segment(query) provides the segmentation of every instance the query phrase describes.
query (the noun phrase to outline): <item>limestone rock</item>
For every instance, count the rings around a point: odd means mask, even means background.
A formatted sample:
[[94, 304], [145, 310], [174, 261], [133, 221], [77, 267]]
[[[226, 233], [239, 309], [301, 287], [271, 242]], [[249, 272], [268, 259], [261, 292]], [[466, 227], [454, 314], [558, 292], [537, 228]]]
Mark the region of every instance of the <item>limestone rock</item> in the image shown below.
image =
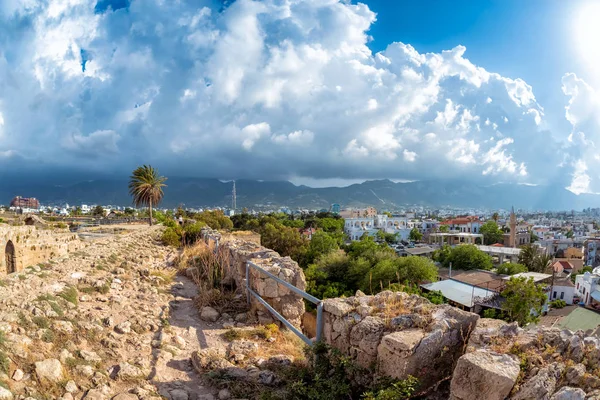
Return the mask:
[[115, 326], [115, 331], [118, 333], [123, 334], [127, 334], [131, 332], [131, 324], [129, 321], [125, 321]]
[[118, 365], [118, 370], [116, 376], [121, 379], [136, 379], [141, 377], [144, 375], [141, 369], [126, 362], [125, 362]]
[[220, 315], [218, 311], [211, 307], [206, 306], [202, 308], [200, 316], [201, 319], [208, 322], [216, 322], [219, 318]]
[[480, 350], [475, 352], [465, 354], [460, 358], [454, 371], [451, 383], [451, 398], [454, 400], [476, 400], [480, 399], [493, 400], [503, 400], [509, 395], [519, 375], [520, 370], [519, 361], [516, 357], [504, 354], [502, 355], [484, 350]]
[[583, 400], [586, 398], [586, 394], [583, 390], [579, 388], [567, 387], [563, 387], [549, 399], [551, 400]]
[[78, 387], [76, 383], [72, 380], [69, 380], [65, 386], [65, 390], [69, 393], [75, 393], [78, 391]]
[[11, 400], [13, 399], [13, 395], [11, 391], [0, 386], [0, 400]]
[[513, 396], [512, 400], [537, 400], [548, 399], [555, 389], [557, 382], [560, 378], [565, 368], [563, 364], [555, 363], [543, 368], [533, 377], [523, 384], [518, 392]]
[[20, 369], [16, 369], [13, 374], [12, 377], [12, 379], [18, 382], [22, 380], [24, 376], [24, 372]]
[[324, 305], [324, 311], [339, 317], [343, 316], [351, 312], [354, 308], [343, 299], [339, 299], [325, 299], [323, 303]]
[[45, 359], [47, 360], [36, 362], [35, 365], [35, 371], [38, 379], [43, 380], [47, 380], [51, 382], [56, 382], [60, 381], [63, 377], [63, 371], [62, 366], [59, 360], [55, 359]]

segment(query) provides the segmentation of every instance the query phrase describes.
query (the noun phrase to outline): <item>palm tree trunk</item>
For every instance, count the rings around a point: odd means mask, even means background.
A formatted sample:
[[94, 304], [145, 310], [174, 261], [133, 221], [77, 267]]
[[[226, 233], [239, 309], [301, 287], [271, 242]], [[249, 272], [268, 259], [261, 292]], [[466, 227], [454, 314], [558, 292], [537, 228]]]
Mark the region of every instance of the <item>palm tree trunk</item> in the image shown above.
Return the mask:
[[153, 225], [152, 216], [152, 202], [150, 199], [149, 204], [149, 223], [151, 227]]

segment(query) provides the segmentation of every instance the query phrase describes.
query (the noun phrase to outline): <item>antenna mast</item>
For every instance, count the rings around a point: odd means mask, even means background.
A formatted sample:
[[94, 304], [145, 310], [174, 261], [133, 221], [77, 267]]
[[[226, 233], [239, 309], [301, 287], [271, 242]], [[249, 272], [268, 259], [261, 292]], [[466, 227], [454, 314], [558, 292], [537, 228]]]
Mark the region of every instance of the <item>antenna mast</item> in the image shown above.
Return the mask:
[[232, 209], [235, 213], [236, 207], [236, 184], [234, 179], [233, 183], [232, 194]]

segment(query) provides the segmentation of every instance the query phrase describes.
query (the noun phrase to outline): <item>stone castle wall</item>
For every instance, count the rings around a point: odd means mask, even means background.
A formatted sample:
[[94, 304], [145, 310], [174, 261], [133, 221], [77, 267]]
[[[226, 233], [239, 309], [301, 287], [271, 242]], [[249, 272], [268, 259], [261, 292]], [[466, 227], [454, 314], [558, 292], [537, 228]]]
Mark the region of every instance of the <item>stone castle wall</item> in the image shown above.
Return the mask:
[[[242, 292], [246, 292], [246, 262], [251, 261], [270, 273], [304, 291], [306, 284], [303, 271], [295, 261], [288, 257], [282, 257], [276, 252], [261, 246], [259, 236], [251, 235], [247, 238], [243, 235], [222, 234], [210, 229], [204, 229], [202, 232], [209, 247], [214, 248], [218, 245], [219, 251], [224, 251], [227, 256], [226, 274]], [[305, 307], [303, 299], [272, 279], [254, 269], [250, 269], [250, 287], [274, 308], [278, 312], [294, 325], [300, 328], [302, 317], [305, 311]], [[265, 323], [273, 320], [265, 307], [258, 302], [255, 298], [251, 297], [252, 308], [257, 312], [259, 322]]]
[[10, 253], [11, 244], [14, 249], [14, 266], [17, 273], [30, 266], [58, 257], [66, 256], [69, 252], [77, 251], [85, 246], [79, 239], [76, 234], [72, 233], [65, 229], [39, 229], [34, 226], [18, 226], [0, 225], [0, 275], [6, 275], [9, 271], [10, 266], [8, 265], [10, 254], [7, 258], [7, 249]]

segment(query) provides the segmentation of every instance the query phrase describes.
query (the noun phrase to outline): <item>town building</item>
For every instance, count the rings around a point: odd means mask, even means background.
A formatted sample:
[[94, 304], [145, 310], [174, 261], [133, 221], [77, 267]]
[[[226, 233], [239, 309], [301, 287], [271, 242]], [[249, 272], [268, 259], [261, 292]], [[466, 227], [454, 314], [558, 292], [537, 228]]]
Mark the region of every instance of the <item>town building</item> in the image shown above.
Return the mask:
[[585, 272], [584, 274], [576, 275], [575, 288], [575, 294], [585, 306], [596, 306], [600, 307], [600, 291], [599, 284], [600, 278], [598, 269], [594, 269], [593, 273]]
[[12, 199], [10, 203], [10, 207], [25, 209], [34, 209], [36, 210], [40, 208], [40, 204], [38, 200], [37, 199], [32, 197], [29, 198], [25, 197], [17, 196]]
[[363, 209], [349, 209], [341, 210], [338, 214], [343, 218], [373, 218], [377, 216], [377, 210], [373, 207], [368, 207]]
[[449, 231], [453, 232], [470, 233], [479, 233], [482, 223], [477, 216], [468, 216], [466, 217], [460, 217], [451, 219], [441, 222], [441, 226], [442, 225], [448, 226]]
[[341, 209], [339, 204], [335, 203], [331, 205], [331, 210], [330, 208], [331, 213], [336, 214], [336, 215], [340, 214]]

